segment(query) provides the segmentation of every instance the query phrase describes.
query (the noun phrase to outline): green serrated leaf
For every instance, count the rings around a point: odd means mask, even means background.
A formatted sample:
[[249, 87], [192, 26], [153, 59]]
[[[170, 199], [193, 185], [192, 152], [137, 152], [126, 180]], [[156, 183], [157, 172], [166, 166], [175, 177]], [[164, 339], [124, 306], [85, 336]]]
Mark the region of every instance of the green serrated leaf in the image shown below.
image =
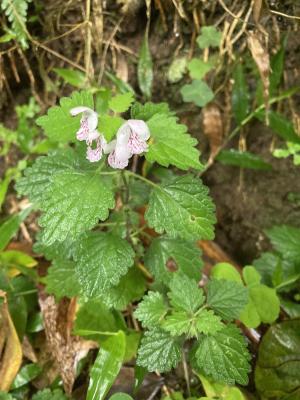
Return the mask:
[[125, 354], [126, 344], [125, 332], [119, 331], [116, 335], [112, 336], [103, 343], [99, 351], [95, 362], [91, 370], [88, 390], [86, 400], [103, 400], [105, 397], [116, 378], [122, 365]]
[[58, 150], [51, 153], [47, 156], [42, 156], [36, 159], [36, 160], [32, 167], [26, 169], [22, 178], [17, 181], [16, 185], [16, 189], [19, 195], [27, 195], [30, 201], [38, 205], [41, 203], [42, 199], [46, 197], [56, 175], [62, 172], [71, 170], [76, 166], [77, 162], [74, 151], [70, 149], [65, 150]]
[[51, 267], [47, 271], [47, 276], [42, 280], [46, 285], [46, 289], [47, 293], [54, 294], [57, 300], [63, 297], [67, 297], [71, 298], [80, 295], [80, 286], [77, 278], [75, 274], [75, 264], [71, 261], [63, 260], [61, 261], [54, 261]]
[[45, 245], [41, 240], [41, 233], [39, 232], [36, 236], [36, 241], [33, 247], [34, 252], [38, 254], [43, 254], [47, 260], [57, 260], [66, 261], [72, 258], [73, 251], [73, 247], [74, 243], [70, 240], [66, 240], [62, 242], [55, 242], [50, 246]]
[[241, 168], [245, 168], [259, 170], [272, 170], [272, 165], [266, 162], [259, 156], [255, 154], [245, 151], [241, 151], [233, 149], [228, 150], [222, 150], [216, 158], [218, 161], [225, 165], [237, 166]]
[[236, 382], [242, 385], [247, 385], [248, 381], [248, 374], [250, 371], [250, 355], [247, 349], [246, 341], [237, 327], [233, 325], [226, 325], [223, 329], [212, 336], [207, 336], [201, 339], [196, 355], [197, 364], [203, 374], [212, 378], [217, 381], [225, 382], [230, 385], [234, 384]]
[[187, 84], [182, 87], [180, 91], [183, 98], [184, 102], [191, 102], [195, 103], [198, 107], [203, 107], [211, 101], [213, 100], [214, 96], [214, 94], [208, 85], [204, 81], [200, 80], [193, 80], [191, 84]]
[[116, 116], [105, 115], [101, 115], [99, 118], [99, 128], [104, 136], [105, 138], [108, 142], [112, 140], [116, 134], [118, 130], [123, 124], [126, 121], [120, 117]]
[[149, 291], [147, 295], [145, 295], [143, 299], [139, 304], [134, 314], [137, 319], [142, 323], [143, 327], [152, 328], [156, 327], [167, 312], [167, 307], [161, 294], [157, 292], [153, 292]]
[[153, 77], [153, 69], [151, 52], [150, 52], [147, 33], [145, 34], [140, 50], [139, 54], [138, 71], [138, 80], [139, 86], [142, 92], [147, 98], [151, 98], [151, 93]]
[[114, 96], [109, 102], [109, 108], [113, 111], [119, 113], [121, 113], [127, 111], [133, 102], [134, 100], [134, 94], [131, 92], [127, 92], [127, 93]]
[[193, 58], [188, 64], [188, 68], [190, 76], [193, 79], [200, 80], [205, 77], [205, 76], [214, 66], [214, 65], [211, 61], [206, 62], [202, 60], [197, 58]]
[[250, 107], [250, 98], [248, 86], [245, 77], [243, 65], [240, 63], [238, 63], [234, 71], [233, 75], [234, 83], [232, 93], [232, 107], [235, 119], [239, 125], [248, 115]]
[[177, 310], [181, 310], [185, 311], [189, 313], [193, 313], [202, 305], [204, 301], [204, 297], [203, 290], [199, 288], [196, 282], [183, 275], [176, 273], [170, 283], [170, 291], [168, 294], [172, 306]]
[[273, 246], [276, 250], [284, 256], [284, 258], [292, 261], [299, 262], [300, 260], [300, 229], [292, 226], [286, 225], [282, 225], [278, 226], [275, 226], [272, 228], [265, 231]]
[[172, 238], [179, 237], [188, 240], [192, 240], [205, 239], [212, 240], [214, 236], [213, 226], [215, 222], [214, 207], [213, 203], [208, 194], [208, 189], [202, 184], [201, 180], [196, 178], [191, 175], [185, 175], [176, 178], [169, 183], [164, 185], [155, 187], [151, 193], [148, 208], [145, 214], [145, 217], [150, 227], [154, 228], [159, 233], [165, 232]]
[[151, 134], [151, 138], [149, 144], [149, 149], [146, 155], [146, 159], [151, 162], [157, 162], [163, 166], [167, 167], [171, 164], [176, 166], [181, 169], [186, 170], [189, 168], [201, 169], [202, 165], [199, 160], [200, 153], [195, 147], [197, 140], [191, 137], [187, 132], [187, 126], [177, 123], [177, 119], [176, 117], [164, 114], [156, 114], [150, 118], [147, 123]]
[[[161, 282], [167, 285], [170, 281], [170, 278], [173, 276], [174, 270], [179, 271], [183, 274], [187, 275], [190, 279], [200, 280], [203, 263], [201, 259], [202, 252], [195, 243], [177, 239], [173, 239], [163, 236], [153, 240], [145, 255], [145, 264], [150, 271], [155, 277], [157, 281]], [[168, 262], [172, 264], [172, 268], [168, 266]]]
[[195, 321], [195, 327], [198, 332], [205, 334], [211, 335], [216, 333], [224, 328], [224, 324], [221, 322], [221, 318], [220, 317], [216, 315], [210, 310], [203, 309], [197, 316], [196, 320]]
[[166, 331], [158, 330], [149, 331], [145, 332], [144, 336], [141, 341], [141, 344], [138, 351], [137, 365], [144, 367], [150, 372], [158, 371], [159, 372], [164, 372], [168, 371], [172, 368], [176, 367], [181, 358], [181, 350], [179, 342], [169, 334]]
[[92, 92], [82, 91], [80, 92], [73, 92], [71, 97], [65, 97], [61, 98], [59, 106], [54, 106], [49, 109], [47, 115], [41, 117], [35, 122], [44, 129], [45, 133], [51, 141], [65, 143], [76, 140], [76, 133], [80, 125], [80, 115], [73, 117], [70, 114], [70, 109], [79, 106], [85, 106], [92, 109], [94, 108]]
[[171, 336], [180, 336], [180, 335], [188, 333], [190, 329], [192, 322], [192, 318], [184, 311], [175, 311], [170, 315], [166, 317], [162, 325], [162, 328], [171, 334]]
[[118, 284], [122, 276], [124, 276], [128, 270], [133, 265], [134, 259], [134, 251], [126, 240], [112, 234], [101, 232], [90, 232], [78, 242], [78, 245], [74, 252], [74, 258], [76, 262], [76, 272], [81, 288], [83, 294], [87, 297], [100, 297], [104, 295], [104, 290]]
[[103, 183], [98, 175], [79, 173], [75, 170], [60, 173], [54, 177], [46, 197], [42, 201], [41, 208], [44, 212], [39, 220], [40, 226], [44, 228], [41, 237], [44, 243], [50, 245], [56, 241], [62, 241], [68, 238], [77, 238], [84, 232], [96, 225], [98, 221], [107, 219], [109, 213], [109, 209], [113, 208], [115, 203], [113, 194], [109, 188]]
[[231, 320], [239, 317], [240, 313], [246, 305], [248, 301], [248, 292], [246, 288], [242, 285], [234, 281], [229, 281], [222, 279], [213, 279], [208, 283], [207, 301], [208, 305], [219, 315], [226, 320]]
[[156, 114], [165, 114], [171, 116], [175, 113], [170, 111], [169, 106], [168, 104], [163, 102], [161, 103], [157, 103], [147, 102], [144, 104], [142, 104], [136, 101], [131, 108], [131, 118], [134, 119], [138, 119], [142, 120], [147, 121]]
[[218, 47], [220, 44], [222, 36], [222, 33], [217, 30], [214, 26], [203, 26], [201, 30], [201, 34], [197, 37], [197, 42], [200, 48], [203, 49], [210, 47]]
[[122, 276], [118, 284], [106, 290], [103, 294], [102, 299], [105, 304], [118, 310], [123, 310], [127, 307], [129, 303], [139, 300], [143, 295], [146, 289], [146, 282], [144, 277], [140, 270], [132, 266], [126, 274], [127, 275]]

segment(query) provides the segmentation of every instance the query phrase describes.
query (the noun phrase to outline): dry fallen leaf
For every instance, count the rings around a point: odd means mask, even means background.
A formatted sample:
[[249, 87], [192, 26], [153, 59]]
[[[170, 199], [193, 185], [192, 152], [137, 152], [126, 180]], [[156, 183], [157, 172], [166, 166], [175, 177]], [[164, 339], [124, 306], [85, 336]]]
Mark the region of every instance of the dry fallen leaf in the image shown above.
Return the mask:
[[266, 112], [266, 117], [268, 114], [267, 112], [269, 108], [269, 84], [270, 62], [269, 53], [265, 48], [262, 43], [262, 34], [258, 32], [249, 32], [248, 41], [248, 46], [255, 62], [257, 66], [262, 80], [263, 86], [263, 92], [265, 104]]
[[71, 335], [72, 327], [75, 315], [76, 305], [75, 299], [70, 301], [66, 299], [61, 300], [57, 305], [54, 296], [48, 296], [42, 289], [39, 293], [39, 302], [43, 316], [44, 326], [47, 340], [52, 352], [53, 358], [57, 364], [64, 386], [66, 393], [70, 394], [75, 380], [76, 368], [79, 361], [84, 358], [90, 349], [97, 347], [95, 342], [83, 340], [81, 337]]
[[22, 350], [20, 342], [17, 333], [10, 315], [7, 302], [6, 293], [0, 290], [0, 300], [3, 301], [2, 305], [0, 307], [0, 355], [2, 354], [0, 361], [0, 390], [5, 391], [9, 391], [10, 387], [18, 372], [20, 368], [22, 360]]
[[217, 152], [222, 144], [223, 134], [223, 123], [221, 114], [220, 110], [216, 104], [210, 104], [203, 108], [202, 112], [203, 116], [203, 130], [205, 134], [208, 138], [210, 147], [210, 159], [214, 157]]

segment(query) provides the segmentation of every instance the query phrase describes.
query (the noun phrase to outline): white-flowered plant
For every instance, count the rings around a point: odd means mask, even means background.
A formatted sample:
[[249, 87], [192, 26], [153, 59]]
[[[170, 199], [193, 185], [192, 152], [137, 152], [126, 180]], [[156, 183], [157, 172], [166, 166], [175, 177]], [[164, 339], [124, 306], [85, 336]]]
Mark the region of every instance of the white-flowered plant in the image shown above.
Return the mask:
[[93, 110], [88, 107], [82, 106], [71, 108], [70, 113], [73, 116], [83, 113], [82, 117], [80, 121], [80, 127], [76, 134], [76, 138], [80, 141], [86, 141], [87, 147], [87, 159], [91, 162], [96, 162], [100, 160], [103, 154], [109, 154], [108, 161], [109, 165], [113, 168], [119, 169], [123, 169], [127, 167], [130, 158], [135, 154], [139, 155], [147, 151], [148, 147], [147, 141], [150, 137], [150, 132], [148, 126], [144, 121], [131, 119], [124, 123], [118, 130], [116, 135], [116, 139], [108, 143], [107, 142], [102, 134], [97, 130], [98, 126], [98, 114]]
[[[160, 292], [150, 292], [139, 305], [136, 317], [147, 330], [141, 342], [136, 362], [151, 371], [166, 371], [180, 363], [185, 339], [198, 341], [195, 368], [214, 379], [246, 384], [249, 367], [245, 342], [238, 328], [223, 322], [237, 318], [247, 299], [247, 292], [235, 282], [210, 284], [206, 295], [198, 286], [201, 276], [201, 253], [197, 245], [199, 239], [209, 240], [213, 238], [215, 218], [214, 206], [206, 188], [197, 175], [202, 166], [196, 140], [188, 134], [186, 126], [180, 123], [166, 103], [135, 103], [131, 92], [112, 97], [109, 90], [100, 90], [94, 96], [88, 91], [74, 92], [70, 98], [62, 99], [60, 105], [51, 108], [47, 114], [38, 120], [50, 142], [59, 144], [48, 156], [39, 157], [17, 183], [18, 194], [26, 195], [35, 208], [41, 210], [39, 238], [35, 249], [53, 262], [43, 280], [47, 291], [58, 297], [79, 297], [80, 311], [86, 309], [91, 329], [107, 331], [107, 323], [93, 327], [93, 312], [100, 313], [112, 330], [119, 330], [121, 314], [112, 313], [112, 309], [120, 311], [129, 309], [128, 305], [142, 299], [148, 283], [142, 270], [148, 278], [151, 273]], [[218, 361], [208, 359], [206, 348], [218, 348]], [[75, 325], [79, 335], [86, 327], [81, 325], [79, 315]], [[166, 267], [170, 259], [176, 265], [176, 273]], [[86, 162], [80, 142], [86, 142]], [[233, 367], [239, 353], [239, 372]], [[107, 163], [98, 161], [104, 158], [104, 154], [108, 154]], [[135, 161], [130, 169], [130, 159], [138, 155]], [[165, 169], [171, 165], [176, 167], [172, 172]], [[176, 174], [177, 169], [190, 172]], [[131, 335], [128, 329], [123, 336]], [[154, 230], [156, 235], [148, 236]], [[118, 322], [113, 322], [118, 314]]]

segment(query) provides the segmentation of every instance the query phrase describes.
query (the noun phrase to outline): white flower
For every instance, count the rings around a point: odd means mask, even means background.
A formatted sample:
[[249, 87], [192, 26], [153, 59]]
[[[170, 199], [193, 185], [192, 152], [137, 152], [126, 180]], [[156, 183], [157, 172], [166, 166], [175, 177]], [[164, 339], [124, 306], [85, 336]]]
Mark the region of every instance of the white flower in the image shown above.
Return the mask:
[[99, 135], [99, 136], [96, 141], [96, 147], [94, 148], [93, 149], [92, 145], [88, 145], [87, 150], [87, 154], [86, 158], [91, 162], [96, 162], [100, 160], [102, 156], [103, 153], [108, 154], [112, 149], [112, 145], [108, 144], [103, 135]]
[[73, 117], [81, 113], [83, 114], [80, 123], [80, 127], [76, 134], [77, 139], [80, 141], [86, 141], [87, 145], [91, 145], [93, 141], [98, 139], [100, 135], [97, 130], [98, 120], [98, 114], [94, 111], [88, 107], [82, 106], [71, 108], [70, 112]]
[[149, 128], [145, 122], [141, 120], [129, 120], [121, 126], [118, 131], [115, 140], [108, 144], [110, 153], [108, 160], [109, 165], [113, 168], [117, 168], [122, 169], [128, 166], [129, 159], [135, 154], [140, 154], [144, 152], [148, 151], [148, 146], [147, 141], [150, 136]]

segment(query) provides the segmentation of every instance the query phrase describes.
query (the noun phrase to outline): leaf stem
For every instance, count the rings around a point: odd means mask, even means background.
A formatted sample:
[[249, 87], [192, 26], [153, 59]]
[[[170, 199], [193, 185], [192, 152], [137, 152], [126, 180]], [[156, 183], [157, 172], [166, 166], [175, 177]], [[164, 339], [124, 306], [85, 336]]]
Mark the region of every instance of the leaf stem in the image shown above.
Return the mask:
[[125, 174], [126, 174], [135, 178], [135, 179], [139, 179], [143, 181], [149, 185], [150, 185], [156, 188], [160, 188], [159, 185], [158, 185], [146, 178], [131, 171], [127, 170], [126, 169]]
[[189, 373], [187, 364], [185, 352], [184, 348], [182, 348], [182, 360], [184, 375], [187, 387], [188, 398], [189, 397], [191, 396], [190, 383]]

